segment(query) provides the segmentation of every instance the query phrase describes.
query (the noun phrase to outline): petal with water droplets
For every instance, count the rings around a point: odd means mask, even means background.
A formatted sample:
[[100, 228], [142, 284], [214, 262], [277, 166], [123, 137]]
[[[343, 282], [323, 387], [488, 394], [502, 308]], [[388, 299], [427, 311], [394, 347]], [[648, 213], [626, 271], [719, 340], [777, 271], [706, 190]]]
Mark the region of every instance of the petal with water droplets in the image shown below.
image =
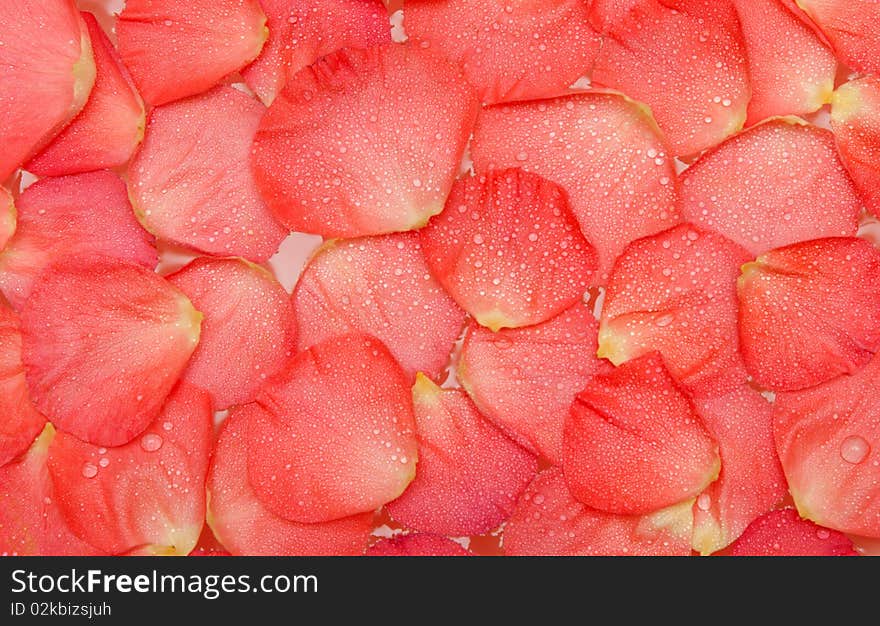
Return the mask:
[[645, 108], [621, 95], [605, 93], [584, 93], [561, 98], [484, 108], [478, 119], [471, 147], [475, 170], [479, 173], [511, 167], [520, 167], [557, 183], [567, 192], [571, 208], [585, 237], [597, 249], [598, 268], [590, 284], [604, 284], [616, 258], [631, 241], [671, 228], [680, 221], [677, 203], [677, 178], [671, 151]]
[[240, 259], [219, 259], [199, 258], [169, 277], [168, 281], [182, 291], [204, 316], [199, 344], [182, 376], [185, 380], [211, 393], [215, 410], [252, 401], [263, 382], [282, 368], [295, 350], [295, 324], [288, 294], [267, 270]]
[[730, 556], [857, 556], [851, 540], [839, 532], [821, 527], [807, 520], [801, 519], [795, 509], [784, 509], [769, 512], [754, 521], [730, 549]]
[[323, 523], [309, 524], [293, 522], [277, 516], [263, 506], [255, 494], [248, 480], [246, 447], [248, 414], [260, 409], [254, 404], [235, 409], [223, 424], [213, 453], [207, 485], [209, 496], [207, 521], [221, 543], [234, 555], [265, 556], [353, 556], [362, 554], [371, 536], [373, 514], [369, 512]]
[[114, 173], [105, 170], [63, 177], [42, 179], [26, 189], [17, 200], [17, 227], [14, 235], [0, 254], [0, 289], [14, 307], [20, 311], [31, 292], [35, 281], [50, 264], [74, 255], [102, 255], [133, 262], [151, 270], [157, 265], [158, 257], [153, 237], [138, 224], [132, 212], [124, 182]]
[[807, 124], [795, 118], [767, 121], [728, 140], [703, 156], [682, 175], [681, 206], [684, 218], [703, 227], [714, 230], [742, 246], [755, 256], [777, 247], [822, 237], [855, 235], [862, 205], [852, 181], [840, 161], [830, 132]]
[[454, 536], [483, 534], [500, 525], [512, 512], [517, 498], [537, 470], [537, 461], [533, 455], [519, 446], [481, 416], [468, 396], [461, 390], [439, 388], [425, 376], [419, 375], [413, 388], [413, 398], [419, 453], [416, 477], [400, 497], [386, 505], [386, 510], [397, 521], [410, 528], [426, 532]]
[[48, 465], [49, 447], [56, 435], [54, 428], [47, 424], [42, 433], [24, 454], [0, 468], [0, 556], [99, 556], [101, 552], [75, 535], [64, 520], [56, 498], [57, 491], [50, 476]]
[[49, 470], [57, 492], [56, 498], [66, 521], [76, 534], [103, 551], [112, 554], [122, 554], [135, 550], [143, 554], [188, 554], [196, 544], [202, 529], [205, 512], [205, 481], [213, 435], [211, 402], [207, 393], [182, 383], [169, 397], [160, 414], [137, 438], [122, 446], [103, 448], [83, 442], [65, 433], [59, 433], [49, 448]]
[[880, 78], [868, 76], [841, 85], [832, 97], [831, 118], [831, 126], [839, 153], [869, 209], [880, 215]]
[[418, 455], [410, 385], [403, 371], [383, 344], [375, 338], [360, 334], [348, 334], [324, 341], [297, 355], [283, 371], [261, 390], [257, 399], [260, 409], [249, 413], [247, 449], [250, 483], [263, 506], [285, 519], [311, 523], [329, 521], [373, 510], [399, 496], [414, 477]]
[[459, 180], [453, 188], [443, 213], [433, 218], [420, 234], [426, 260], [432, 272], [457, 302], [481, 324], [493, 330], [521, 327], [546, 321], [581, 299], [596, 267], [596, 252], [583, 236], [571, 211], [565, 192], [557, 185], [535, 174], [513, 168], [508, 170], [494, 170], [479, 176]]
[[147, 103], [157, 106], [206, 91], [228, 75], [240, 69], [258, 56], [267, 37], [266, 18], [258, 0], [192, 0], [182, 3], [177, 0], [128, 0], [116, 20], [119, 53]]
[[589, 508], [572, 496], [568, 489], [561, 468], [551, 468], [538, 474], [520, 498], [516, 509], [504, 529], [503, 548], [507, 556], [690, 556], [691, 519], [690, 501], [643, 516], [616, 515]]
[[744, 266], [738, 283], [740, 340], [743, 358], [748, 370], [759, 384], [771, 389], [788, 390], [810, 387], [843, 374], [852, 374], [866, 364], [880, 347], [880, 251], [862, 238], [848, 237], [819, 239], [772, 250]]
[[285, 85], [289, 76], [312, 64], [320, 58], [343, 47], [364, 48], [391, 40], [388, 12], [377, 0], [259, 0], [267, 17], [268, 37], [258, 58], [242, 70], [242, 76], [247, 84], [266, 105], [270, 105]]
[[0, 296], [0, 417], [0, 466], [4, 465], [28, 449], [45, 425], [46, 420], [34, 407], [29, 397], [21, 353], [21, 331], [19, 318]]
[[805, 390], [777, 394], [774, 410], [774, 432], [777, 450], [796, 505], [802, 517], [842, 532], [880, 538], [880, 405], [875, 401], [880, 391], [880, 358], [875, 357], [863, 370], [850, 376], [841, 376], [829, 382]]
[[155, 273], [136, 265], [103, 257], [92, 258], [72, 257], [52, 266], [42, 274], [22, 312], [22, 350], [31, 395], [36, 407], [59, 429], [96, 445], [112, 446], [128, 443], [156, 418], [198, 343], [201, 315], [184, 295]]
[[327, 243], [310, 259], [295, 288], [293, 301], [299, 332], [299, 348], [304, 349], [334, 336], [357, 331], [373, 335], [385, 343], [411, 379], [420, 371], [435, 379], [441, 375], [465, 321], [465, 313], [430, 273], [423, 256], [418, 235], [414, 233], [398, 233], [388, 235]]
[[864, 73], [880, 73], [880, 4], [873, 0], [797, 0], [797, 4], [827, 37], [839, 57], [847, 66]]
[[122, 166], [127, 163], [143, 137], [144, 127], [144, 106], [117, 52], [92, 14], [83, 12], [82, 16], [90, 36], [96, 70], [94, 86], [83, 109], [59, 135], [35, 157], [28, 162], [25, 169], [41, 177], [67, 175]]
[[288, 231], [275, 221], [260, 195], [247, 163], [250, 156], [252, 141], [266, 109], [255, 99], [229, 86], [221, 86], [201, 95], [153, 109], [150, 114], [144, 143], [130, 165], [128, 186], [134, 209], [141, 223], [161, 240], [209, 254], [224, 256], [242, 256], [261, 263], [273, 255]]
[[431, 557], [450, 557], [475, 556], [471, 552], [465, 549], [459, 544], [445, 537], [426, 533], [412, 533], [389, 538], [381, 539], [367, 550], [366, 555], [376, 557], [416, 556]]
[[694, 518], [694, 549], [705, 555], [721, 550], [735, 540], [752, 521], [780, 503], [787, 494], [786, 483], [775, 449], [772, 430], [772, 405], [756, 391], [747, 386], [743, 386], [721, 397], [695, 400], [696, 409], [707, 429], [720, 445], [721, 469], [718, 479], [697, 497], [693, 510]]
[[750, 93], [746, 53], [739, 21], [731, 3], [712, 0], [646, 0], [631, 8], [624, 17], [609, 26], [592, 77], [595, 84], [619, 90], [649, 106], [669, 141], [675, 155], [690, 155], [715, 145], [744, 126]]
[[0, 181], [4, 181], [19, 167], [43, 147], [77, 115], [86, 103], [95, 81], [95, 65], [88, 30], [71, 0], [22, 0], [0, 3], [0, 22], [3, 26], [4, 38], [0, 51], [0, 65], [3, 69], [3, 79], [0, 85], [0, 118], [4, 121], [0, 131]]
[[578, 0], [530, 0], [511, 3], [505, 0], [439, 0], [412, 2], [404, 11], [407, 36], [420, 45], [439, 51], [463, 67], [468, 81], [478, 88], [483, 102], [490, 104], [507, 101], [532, 99], [562, 94], [581, 77], [587, 74], [600, 48], [601, 39], [591, 28], [587, 18], [589, 3]]
[[472, 321], [464, 341], [457, 370], [458, 378], [482, 414], [528, 449], [557, 465], [562, 463], [563, 426], [571, 404], [577, 394], [600, 367], [600, 360], [596, 357], [598, 324], [587, 306], [578, 302], [573, 307], [544, 323], [517, 329], [504, 329], [494, 332]]
[[457, 68], [428, 51], [411, 45], [389, 44], [365, 49], [343, 48], [295, 74], [264, 115], [255, 139], [252, 163], [258, 187], [277, 219], [290, 229], [330, 237], [357, 237], [420, 228], [431, 216], [441, 211], [456, 174], [478, 110], [478, 101]]
[[747, 127], [772, 116], [807, 114], [814, 112], [827, 103], [833, 90], [837, 63], [832, 52], [810, 28], [789, 11], [777, 0], [733, 0], [742, 26], [748, 59], [749, 74], [752, 96], [748, 106]]
[[568, 487], [576, 498], [590, 507], [617, 514], [634, 515], [646, 514], [695, 497], [717, 478], [720, 466], [717, 444], [706, 430], [689, 399], [673, 380], [658, 354], [654, 353], [623, 364], [611, 372], [595, 376], [576, 397], [565, 425], [563, 455], [563, 466]]
[[720, 395], [745, 382], [747, 377], [738, 351], [735, 282], [741, 266], [751, 258], [746, 251], [720, 235], [688, 225], [683, 225], [630, 244], [616, 263], [607, 287], [599, 328], [599, 356], [618, 364], [652, 351], [659, 351], [674, 377], [692, 392], [702, 396]]

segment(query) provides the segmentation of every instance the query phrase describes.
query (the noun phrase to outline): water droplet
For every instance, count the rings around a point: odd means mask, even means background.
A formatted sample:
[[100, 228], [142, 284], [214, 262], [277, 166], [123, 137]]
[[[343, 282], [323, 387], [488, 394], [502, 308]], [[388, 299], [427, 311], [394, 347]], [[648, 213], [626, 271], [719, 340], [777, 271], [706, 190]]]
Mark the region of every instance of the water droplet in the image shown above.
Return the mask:
[[478, 245], [482, 244], [484, 240], [482, 236], [479, 234], [475, 234], [473, 237], [473, 243]]
[[84, 463], [82, 470], [82, 475], [86, 478], [94, 478], [98, 473], [98, 467], [91, 463]]
[[673, 321], [675, 317], [671, 314], [666, 314], [659, 317], [655, 320], [655, 325], [659, 327], [664, 327], [670, 325]]
[[816, 534], [819, 539], [824, 540], [828, 539], [830, 537], [830, 533], [828, 530], [819, 528], [816, 533]]
[[697, 499], [697, 506], [700, 510], [704, 511], [708, 511], [711, 506], [711, 496], [707, 493], [702, 493]]
[[860, 436], [855, 435], [847, 437], [841, 444], [840, 455], [844, 461], [853, 464], [861, 463], [868, 455], [870, 451], [870, 446], [866, 440]]
[[544, 502], [545, 498], [541, 493], [534, 495], [533, 500], [534, 504], [539, 505], [540, 505]]
[[141, 440], [141, 447], [148, 452], [154, 452], [160, 449], [163, 443], [162, 438], [158, 435], [151, 433], [147, 433]]
[[516, 155], [516, 159], [519, 161], [526, 161], [528, 158], [528, 154], [525, 152], [520, 152]]
[[100, 467], [104, 468], [108, 466], [110, 462], [109, 458], [104, 457], [99, 460], [99, 463]]

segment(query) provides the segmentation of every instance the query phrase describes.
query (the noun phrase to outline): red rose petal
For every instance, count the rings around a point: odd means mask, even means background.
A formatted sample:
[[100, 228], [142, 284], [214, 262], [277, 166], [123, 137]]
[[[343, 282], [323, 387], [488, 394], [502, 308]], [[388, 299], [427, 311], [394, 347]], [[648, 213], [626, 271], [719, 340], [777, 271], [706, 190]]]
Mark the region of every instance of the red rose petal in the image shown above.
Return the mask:
[[440, 376], [464, 324], [465, 314], [430, 273], [423, 257], [418, 235], [414, 233], [399, 233], [390, 235], [327, 243], [313, 256], [303, 271], [292, 296], [299, 330], [299, 348], [304, 349], [335, 336], [357, 331], [375, 336], [387, 345], [411, 380], [420, 370], [435, 379]]
[[121, 554], [135, 550], [143, 554], [188, 554], [198, 542], [205, 514], [205, 480], [213, 434], [210, 398], [206, 393], [191, 386], [179, 386], [169, 397], [159, 416], [133, 441], [115, 448], [99, 448], [62, 432], [58, 434], [49, 449], [49, 469], [56, 491], [58, 504], [70, 528], [80, 537], [106, 553]]
[[565, 424], [563, 454], [563, 464], [567, 484], [573, 495], [588, 506], [608, 512], [629, 515], [649, 513], [695, 497], [717, 478], [720, 465], [717, 445], [701, 422], [691, 402], [675, 383], [658, 354], [654, 353], [623, 364], [610, 373], [596, 375], [577, 396]]
[[604, 33], [612, 27], [624, 20], [629, 12], [635, 7], [645, 0], [590, 0], [589, 17], [591, 23], [596, 30]]
[[747, 61], [739, 21], [732, 4], [713, 0], [649, 0], [633, 6], [623, 19], [609, 25], [592, 77], [595, 84], [617, 89], [647, 104], [668, 138], [674, 155], [691, 155], [714, 145], [743, 126], [749, 94]]
[[503, 329], [495, 333], [471, 321], [461, 353], [457, 371], [458, 378], [482, 414], [528, 449], [557, 465], [562, 463], [563, 426], [573, 399], [599, 369], [600, 361], [597, 357], [597, 321], [586, 305], [579, 303], [545, 323], [518, 329]]
[[419, 375], [413, 388], [413, 399], [419, 449], [419, 457], [416, 476], [400, 497], [387, 505], [386, 510], [398, 522], [410, 528], [440, 535], [479, 535], [498, 527], [512, 512], [517, 498], [537, 471], [537, 462], [534, 456], [508, 438], [480, 415], [470, 398], [461, 390], [439, 388], [425, 376]]
[[332, 339], [312, 347], [296, 356], [285, 370], [259, 392], [258, 401], [261, 408], [248, 414], [248, 469], [251, 485], [263, 505], [275, 514], [294, 521], [314, 523], [327, 521], [373, 510], [399, 496], [414, 477], [417, 449], [410, 386], [403, 371], [381, 342], [367, 335], [351, 334]]
[[136, 265], [106, 258], [90, 259], [75, 256], [45, 270], [22, 311], [23, 358], [27, 373], [27, 380], [35, 406], [58, 428], [96, 445], [112, 446], [128, 443], [155, 419], [198, 342], [201, 316], [184, 295], [156, 274]]
[[865, 368], [851, 376], [842, 376], [821, 385], [801, 391], [777, 394], [774, 410], [774, 431], [777, 450], [795, 502], [801, 515], [821, 525], [848, 533], [870, 537], [880, 537], [880, 424], [880, 406], [875, 400], [880, 392], [880, 358], [875, 357]]
[[72, 0], [24, 0], [0, 3], [0, 19], [4, 32], [4, 45], [0, 47], [0, 67], [4, 67], [0, 87], [0, 118], [4, 121], [0, 133], [0, 181], [4, 181], [24, 162], [52, 139], [85, 105], [95, 81], [95, 66], [88, 32]]
[[249, 405], [233, 412], [223, 424], [215, 449], [208, 478], [209, 505], [208, 510], [208, 522], [221, 543], [234, 555], [269, 556], [330, 556], [361, 555], [364, 551], [371, 536], [373, 513], [365, 513], [324, 523], [304, 524], [286, 520], [273, 514], [261, 504], [247, 480], [247, 452], [246, 448], [248, 415], [260, 409], [255, 405]]
[[856, 235], [861, 203], [851, 180], [837, 155], [831, 133], [794, 119], [779, 119], [760, 124], [730, 139], [705, 155], [683, 174], [681, 187], [682, 213], [685, 219], [716, 231], [747, 249], [755, 256], [777, 247], [820, 237]]
[[693, 508], [694, 520], [693, 548], [705, 555], [721, 550], [735, 540], [751, 522], [780, 503], [787, 494], [786, 482], [776, 454], [772, 430], [772, 405], [757, 392], [745, 385], [726, 395], [715, 399], [695, 401], [697, 411], [708, 430], [719, 445], [721, 460], [721, 469], [718, 479], [699, 495]]
[[794, 509], [783, 509], [767, 513], [753, 522], [731, 548], [730, 556], [858, 556], [851, 541], [842, 533], [824, 528], [809, 521], [800, 518]]
[[736, 301], [735, 282], [742, 264], [749, 260], [748, 252], [721, 236], [686, 224], [631, 244], [615, 264], [605, 295], [599, 331], [599, 355], [617, 364], [653, 351], [660, 351], [673, 376], [698, 395], [720, 395], [745, 382], [746, 376], [737, 348]]
[[24, 368], [21, 357], [21, 332], [19, 318], [0, 296], [0, 417], [0, 466], [4, 465], [27, 450], [44, 427], [46, 420], [34, 407], [29, 398]]
[[43, 179], [28, 187], [18, 200], [18, 221], [16, 233], [0, 255], [0, 288], [14, 308], [21, 309], [41, 273], [51, 264], [74, 255], [103, 255], [136, 263], [150, 269], [156, 266], [158, 259], [153, 237], [140, 227], [133, 215], [124, 183], [117, 175], [107, 171], [100, 171], [66, 177]]
[[440, 212], [455, 178], [478, 108], [478, 100], [464, 81], [458, 69], [425, 50], [407, 45], [390, 44], [362, 50], [345, 48], [327, 56], [293, 76], [264, 116], [254, 142], [253, 166], [258, 187], [277, 218], [290, 229], [330, 237], [353, 237], [413, 229], [422, 226], [430, 216]]
[[10, 192], [3, 187], [0, 187], [0, 251], [2, 251], [15, 232], [17, 225], [17, 211], [15, 206], [14, 199]]
[[587, 19], [589, 3], [578, 0], [533, 0], [511, 3], [500, 0], [428, 0], [409, 3], [404, 10], [404, 24], [408, 37], [422, 46], [437, 50], [463, 66], [468, 81], [477, 87], [483, 102], [490, 104], [506, 101], [531, 99], [559, 95], [577, 80], [588, 73], [600, 48], [601, 38], [592, 30]]
[[258, 58], [241, 71], [247, 84], [266, 105], [270, 105], [285, 85], [289, 76], [312, 64], [323, 56], [345, 47], [364, 48], [390, 41], [389, 17], [385, 8], [377, 0], [259, 0], [267, 16], [268, 38]]
[[517, 507], [505, 528], [503, 543], [504, 554], [512, 556], [686, 556], [690, 554], [691, 522], [690, 501], [642, 517], [616, 515], [589, 508], [574, 498], [567, 489], [562, 472], [559, 468], [552, 468], [539, 473], [519, 500]]
[[502, 171], [492, 171], [480, 176], [462, 179], [454, 185], [444, 212], [430, 221], [420, 234], [426, 260], [432, 272], [457, 302], [481, 324], [493, 330], [530, 325], [546, 321], [582, 298], [596, 265], [595, 251], [583, 237], [571, 212], [565, 192], [557, 185], [539, 176], [515, 168]]
[[405, 557], [409, 556], [432, 557], [454, 557], [475, 556], [472, 552], [465, 549], [459, 544], [445, 537], [424, 533], [412, 533], [389, 538], [381, 539], [367, 550], [366, 555], [374, 557]]
[[251, 152], [251, 143], [266, 109], [258, 101], [231, 87], [221, 86], [199, 96], [153, 109], [148, 122], [145, 140], [130, 167], [129, 188], [136, 213], [143, 225], [160, 239], [215, 255], [243, 256], [256, 261], [264, 261], [274, 254], [288, 231], [275, 221], [259, 194], [254, 178], [246, 164]]
[[643, 107], [618, 94], [584, 93], [563, 98], [486, 108], [479, 116], [471, 148], [475, 168], [478, 173], [510, 167], [520, 167], [562, 185], [568, 195], [571, 208], [587, 240], [596, 248], [600, 264], [590, 283], [604, 283], [615, 259], [630, 241], [665, 230], [679, 222], [675, 166], [668, 147]]
[[752, 96], [748, 106], [747, 127], [772, 116], [805, 114], [816, 111], [829, 101], [833, 89], [837, 63], [832, 51], [826, 47], [815, 33], [776, 0], [733, 0], [742, 26], [749, 63], [749, 73]]
[[215, 409], [224, 409], [232, 405], [251, 402], [262, 382], [282, 368], [295, 349], [295, 324], [288, 294], [267, 270], [240, 259], [214, 259], [202, 258], [196, 260], [166, 279], [180, 290], [204, 316], [199, 343], [182, 378], [212, 394]]
[[880, 78], [868, 76], [842, 85], [835, 93], [832, 100], [831, 117], [831, 125], [840, 155], [868, 207], [876, 214], [880, 214]]
[[78, 538], [67, 525], [61, 514], [47, 464], [50, 444], [55, 436], [55, 429], [48, 423], [42, 433], [24, 455], [0, 468], [0, 556], [96, 556], [101, 554], [98, 550]]
[[90, 36], [96, 71], [94, 86], [82, 111], [54, 140], [26, 165], [27, 170], [39, 176], [59, 176], [116, 167], [125, 164], [130, 158], [143, 137], [145, 118], [144, 106], [118, 54], [92, 14], [83, 12], [82, 16]]
[[874, 0], [797, 0], [797, 4], [822, 31], [826, 35], [838, 56], [851, 68], [866, 73], [880, 73], [880, 5]]
[[880, 251], [865, 240], [853, 237], [818, 239], [770, 251], [744, 267], [738, 284], [739, 300], [740, 342], [743, 358], [748, 370], [759, 384], [772, 389], [791, 390], [813, 386], [843, 374], [852, 374], [867, 363], [880, 346]]
[[192, 0], [182, 3], [177, 0], [127, 0], [116, 21], [119, 52], [141, 94], [146, 101], [155, 106], [206, 91], [226, 76], [240, 69], [258, 56], [267, 37], [266, 18], [257, 0]]

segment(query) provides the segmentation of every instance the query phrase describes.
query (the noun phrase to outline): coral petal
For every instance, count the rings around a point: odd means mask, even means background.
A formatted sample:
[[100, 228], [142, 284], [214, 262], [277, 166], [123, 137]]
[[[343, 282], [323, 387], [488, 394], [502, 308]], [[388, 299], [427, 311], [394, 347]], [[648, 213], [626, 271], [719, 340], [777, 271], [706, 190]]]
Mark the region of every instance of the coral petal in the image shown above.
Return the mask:
[[267, 556], [352, 556], [362, 554], [371, 537], [373, 513], [365, 513], [319, 524], [306, 524], [289, 521], [274, 515], [261, 504], [248, 482], [246, 445], [248, 414], [259, 409], [256, 405], [248, 405], [232, 412], [222, 426], [213, 456], [208, 481], [209, 502], [208, 522], [221, 543], [234, 555]]
[[730, 556], [857, 556], [852, 543], [846, 536], [839, 532], [823, 528], [807, 520], [801, 519], [794, 509], [783, 509], [767, 513], [753, 522], [731, 548]]
[[591, 509], [574, 498], [568, 490], [561, 469], [552, 468], [539, 473], [519, 500], [517, 507], [505, 528], [503, 546], [505, 554], [515, 556], [684, 556], [690, 555], [691, 520], [690, 501], [644, 516], [622, 516]]
[[683, 218], [716, 231], [747, 249], [755, 256], [777, 247], [822, 237], [855, 235], [862, 204], [851, 180], [837, 155], [831, 133], [793, 118], [772, 120], [752, 128], [730, 139], [706, 154], [682, 175], [681, 200]]
[[64, 177], [43, 179], [28, 187], [17, 200], [18, 220], [16, 232], [0, 255], [0, 288], [13, 307], [20, 310], [29, 296], [35, 282], [48, 265], [74, 255], [96, 255], [109, 256], [136, 263], [152, 270], [159, 261], [153, 237], [140, 227], [133, 215], [124, 183], [117, 175], [106, 170]]
[[567, 484], [573, 495], [588, 506], [609, 512], [627, 515], [646, 514], [695, 497], [718, 476], [720, 464], [717, 445], [702, 424], [691, 402], [671, 377], [658, 354], [654, 353], [623, 364], [610, 373], [595, 376], [573, 402], [564, 430], [563, 466]]
[[252, 162], [257, 184], [277, 219], [290, 229], [330, 237], [354, 237], [420, 228], [433, 215], [441, 211], [455, 177], [478, 110], [478, 101], [458, 69], [428, 51], [408, 45], [388, 44], [363, 50], [346, 48], [331, 54], [294, 75], [266, 112], [255, 139]]
[[778, 390], [791, 390], [809, 387], [843, 374], [852, 374], [867, 363], [880, 347], [880, 251], [862, 238], [849, 237], [818, 239], [773, 250], [744, 266], [738, 285], [739, 301], [740, 344], [745, 365], [757, 382], [765, 387]]
[[738, 17], [731, 2], [712, 0], [646, 0], [631, 8], [624, 17], [609, 26], [592, 75], [595, 84], [619, 90], [648, 105], [669, 140], [675, 155], [690, 155], [715, 145], [742, 127], [750, 94], [746, 54]]
[[419, 449], [419, 458], [416, 477], [401, 496], [386, 506], [388, 513], [397, 521], [410, 528], [426, 532], [454, 536], [483, 534], [500, 525], [512, 512], [517, 498], [537, 471], [537, 463], [535, 457], [515, 443], [481, 416], [468, 396], [461, 390], [439, 388], [425, 376], [419, 375], [413, 388], [413, 399]]
[[129, 189], [136, 213], [142, 224], [160, 239], [210, 254], [222, 256], [242, 256], [258, 262], [265, 261], [276, 252], [288, 231], [275, 221], [259, 194], [255, 181], [247, 165], [253, 139], [265, 110], [258, 101], [229, 86], [220, 86], [202, 95], [156, 108], [151, 112], [143, 145], [130, 165]]
[[266, 508], [286, 519], [307, 523], [323, 522], [373, 510], [399, 496], [416, 474], [417, 446], [410, 385], [403, 371], [382, 343], [368, 335], [348, 334], [322, 342], [297, 355], [285, 370], [263, 388], [258, 396], [259, 409], [248, 414], [248, 472], [254, 492]]
[[441, 52], [452, 60], [462, 65], [469, 82], [477, 87], [483, 102], [489, 104], [507, 101], [532, 99], [562, 94], [581, 77], [587, 74], [599, 50], [601, 41], [588, 22], [589, 3], [581, 0], [528, 0], [512, 3], [501, 0], [422, 0], [408, 4], [404, 10], [404, 24], [408, 36], [419, 44]]
[[206, 91], [226, 76], [240, 69], [259, 55], [267, 36], [266, 21], [258, 0], [192, 0], [182, 3], [177, 0], [127, 0], [116, 21], [119, 52], [143, 98], [154, 107]]
[[565, 192], [557, 185], [537, 175], [515, 168], [507, 170], [494, 170], [477, 177], [462, 179], [454, 185], [444, 212], [433, 218], [420, 234], [426, 260], [434, 275], [458, 303], [481, 324], [496, 331], [500, 328], [521, 327], [546, 321], [581, 299], [596, 265], [596, 252], [584, 238], [570, 209]]
[[252, 401], [260, 385], [282, 368], [295, 350], [295, 325], [288, 295], [268, 271], [241, 259], [218, 259], [200, 258], [168, 277], [168, 281], [182, 291], [204, 316], [199, 344], [182, 378], [209, 392], [213, 398], [215, 410]]
[[181, 385], [169, 397], [160, 414], [137, 439], [116, 448], [101, 448], [81, 441], [65, 433], [58, 433], [49, 450], [49, 468], [56, 491], [58, 504], [69, 526], [76, 534], [106, 553], [120, 554], [138, 550], [143, 553], [186, 555], [194, 548], [201, 532], [205, 513], [205, 481], [213, 435], [210, 396], [197, 388]]
[[557, 183], [567, 191], [571, 208], [587, 240], [597, 249], [599, 266], [591, 282], [597, 284], [605, 283], [614, 261], [628, 244], [638, 238], [657, 233], [678, 224], [677, 181], [673, 157], [650, 116], [643, 107], [619, 94], [586, 93], [555, 99], [486, 108], [479, 116], [471, 148], [475, 168], [478, 173], [518, 166]]
[[851, 376], [842, 376], [821, 385], [801, 391], [777, 394], [774, 410], [774, 432], [777, 450], [793, 497], [801, 516], [817, 523], [843, 532], [870, 537], [880, 537], [880, 455], [880, 407], [875, 400], [880, 392], [880, 358], [876, 357], [862, 370]]
[[157, 416], [198, 343], [201, 316], [184, 295], [156, 274], [139, 266], [112, 259], [73, 257], [53, 266], [44, 272], [22, 311], [23, 360], [26, 367], [27, 380], [35, 406], [59, 429], [96, 445], [113, 446], [127, 443], [144, 430]]
[[458, 378], [482, 414], [528, 449], [558, 465], [562, 463], [563, 426], [574, 398], [599, 368], [600, 362], [596, 356], [598, 324], [587, 306], [579, 303], [545, 323], [518, 329], [502, 329], [495, 333], [474, 322], [470, 323], [461, 353], [457, 371]]

